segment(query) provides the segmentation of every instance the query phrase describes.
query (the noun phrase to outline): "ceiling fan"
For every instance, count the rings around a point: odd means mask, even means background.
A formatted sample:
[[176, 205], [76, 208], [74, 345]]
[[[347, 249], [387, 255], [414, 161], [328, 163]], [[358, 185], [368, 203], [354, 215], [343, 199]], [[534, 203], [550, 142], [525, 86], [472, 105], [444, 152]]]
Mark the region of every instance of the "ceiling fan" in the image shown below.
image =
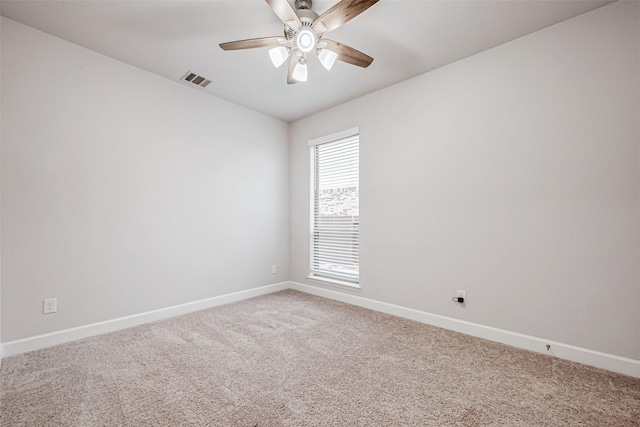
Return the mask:
[[272, 47], [269, 51], [270, 58], [275, 67], [279, 67], [289, 59], [287, 83], [291, 84], [307, 81], [307, 61], [310, 56], [317, 55], [319, 61], [327, 70], [331, 69], [337, 59], [347, 63], [366, 68], [372, 63], [373, 58], [355, 49], [341, 43], [324, 38], [327, 32], [334, 30], [360, 14], [380, 0], [344, 0], [340, 1], [320, 16], [311, 10], [313, 0], [295, 0], [295, 10], [287, 0], [265, 0], [284, 24], [284, 35], [235, 41], [219, 44], [223, 50], [233, 50], [268, 47]]

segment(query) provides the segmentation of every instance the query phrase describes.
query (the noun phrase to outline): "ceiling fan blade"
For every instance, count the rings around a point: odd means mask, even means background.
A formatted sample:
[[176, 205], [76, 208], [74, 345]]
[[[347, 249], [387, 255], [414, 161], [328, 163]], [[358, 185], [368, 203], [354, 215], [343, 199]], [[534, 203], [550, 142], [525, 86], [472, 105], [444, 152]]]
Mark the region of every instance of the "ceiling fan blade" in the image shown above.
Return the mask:
[[[301, 26], [301, 22], [298, 16], [295, 11], [287, 0], [265, 0], [271, 8], [284, 24], [292, 27], [295, 25], [295, 30]], [[294, 25], [290, 25], [291, 20], [295, 23]]]
[[361, 67], [366, 68], [373, 62], [373, 58], [351, 47], [341, 43], [323, 38], [321, 42], [325, 42], [327, 46], [326, 49], [334, 52], [338, 55], [338, 59], [344, 62]]
[[287, 84], [295, 84], [299, 82], [293, 78], [293, 72], [295, 67], [299, 60], [299, 56], [294, 52], [290, 55], [290, 59], [288, 69], [287, 80]]
[[334, 30], [363, 12], [379, 1], [379, 0], [341, 0], [314, 21], [313, 27], [316, 32], [322, 33]]
[[273, 47], [282, 46], [287, 40], [280, 36], [270, 37], [258, 38], [243, 40], [221, 43], [219, 46], [224, 50], [233, 50], [246, 49], [266, 47]]

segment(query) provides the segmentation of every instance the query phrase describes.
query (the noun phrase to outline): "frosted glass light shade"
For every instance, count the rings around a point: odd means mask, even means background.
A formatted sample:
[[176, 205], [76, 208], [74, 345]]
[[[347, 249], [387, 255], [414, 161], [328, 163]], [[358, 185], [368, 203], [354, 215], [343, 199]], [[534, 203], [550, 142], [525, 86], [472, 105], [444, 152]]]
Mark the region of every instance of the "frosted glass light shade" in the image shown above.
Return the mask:
[[330, 70], [333, 66], [337, 58], [337, 54], [335, 52], [325, 49], [321, 49], [318, 54], [318, 58], [321, 64], [328, 70]]
[[271, 60], [273, 64], [276, 68], [280, 67], [286, 60], [288, 57], [288, 50], [284, 47], [276, 47], [269, 50], [269, 55]]
[[306, 82], [307, 80], [307, 67], [306, 63], [300, 63], [300, 62], [295, 65], [292, 75], [292, 78], [300, 82]]

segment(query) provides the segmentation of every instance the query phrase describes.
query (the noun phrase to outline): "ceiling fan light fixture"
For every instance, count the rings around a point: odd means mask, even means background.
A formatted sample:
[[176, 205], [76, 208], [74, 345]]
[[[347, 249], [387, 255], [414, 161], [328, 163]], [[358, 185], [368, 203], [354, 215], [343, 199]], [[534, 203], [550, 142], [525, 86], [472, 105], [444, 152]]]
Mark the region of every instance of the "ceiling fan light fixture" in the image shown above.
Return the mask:
[[321, 49], [318, 53], [318, 58], [320, 62], [327, 70], [331, 70], [336, 60], [338, 55], [334, 52], [327, 49]]
[[265, 0], [268, 5], [284, 25], [284, 36], [264, 37], [233, 41], [219, 44], [220, 48], [226, 51], [259, 48], [270, 48], [269, 55], [272, 62], [276, 68], [280, 67], [284, 62], [288, 62], [287, 71], [287, 84], [307, 81], [307, 55], [316, 55], [323, 66], [328, 70], [333, 69], [336, 59], [365, 69], [372, 63], [373, 58], [353, 48], [338, 42], [323, 38], [326, 32], [333, 31], [362, 13], [380, 0], [340, 0], [320, 15], [312, 10], [312, 0]]
[[292, 76], [293, 79], [300, 82], [306, 82], [308, 73], [307, 72], [307, 64], [301, 61], [296, 64], [293, 71]]
[[315, 39], [315, 35], [309, 29], [305, 29], [298, 32], [296, 38], [296, 43], [300, 51], [304, 53], [310, 52], [314, 48], [316, 40]]
[[280, 46], [281, 47], [276, 47], [269, 50], [269, 55], [273, 65], [277, 68], [279, 67], [285, 62], [289, 55], [287, 48]]

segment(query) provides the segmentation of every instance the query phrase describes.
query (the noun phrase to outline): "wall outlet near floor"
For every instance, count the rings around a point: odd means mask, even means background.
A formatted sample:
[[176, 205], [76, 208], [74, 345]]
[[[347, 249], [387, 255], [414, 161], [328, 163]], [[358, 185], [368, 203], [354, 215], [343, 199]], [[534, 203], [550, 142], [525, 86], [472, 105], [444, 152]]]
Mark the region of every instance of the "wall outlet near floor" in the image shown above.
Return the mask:
[[276, 265], [272, 265], [271, 268], [271, 273], [274, 274], [275, 274], [277, 270]]
[[457, 290], [457, 297], [459, 298], [463, 298], [465, 303], [467, 302], [466, 291], [461, 290]]
[[57, 312], [57, 299], [55, 298], [52, 298], [48, 299], [44, 299], [43, 312], [44, 314], [48, 314]]

